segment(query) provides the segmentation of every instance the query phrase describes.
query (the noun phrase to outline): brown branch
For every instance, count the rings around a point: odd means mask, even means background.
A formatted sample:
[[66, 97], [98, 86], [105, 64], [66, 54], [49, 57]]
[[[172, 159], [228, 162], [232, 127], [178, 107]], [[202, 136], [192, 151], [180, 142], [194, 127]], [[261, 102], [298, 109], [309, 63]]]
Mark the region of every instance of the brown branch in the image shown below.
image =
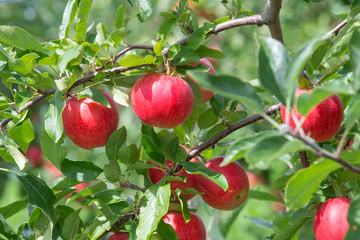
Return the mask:
[[299, 155], [301, 163], [303, 167], [304, 168], [309, 167], [310, 163], [309, 165], [307, 154], [306, 151], [299, 151]]
[[[233, 124], [231, 124], [225, 129], [207, 141], [197, 147], [193, 148], [187, 156], [186, 161], [190, 160], [201, 153], [201, 152], [210, 147], [212, 147], [221, 140], [232, 133], [233, 132], [241, 128], [251, 124], [257, 121], [264, 119], [260, 114], [256, 113], [248, 117]], [[276, 103], [278, 104], [273, 105], [265, 110], [266, 115], [271, 115], [275, 113], [276, 111], [280, 109], [281, 103]]]
[[112, 225], [110, 229], [103, 232], [97, 239], [101, 239], [102, 238], [110, 232], [115, 232], [115, 231], [129, 220], [133, 218], [136, 214], [134, 212], [130, 211], [131, 212], [128, 212], [120, 218]]
[[264, 20], [264, 23], [267, 24], [270, 32], [271, 37], [283, 43], [284, 43], [283, 38], [279, 15], [282, 4], [282, 0], [268, 0], [266, 9], [261, 15]]
[[120, 185], [120, 187], [128, 188], [140, 191], [144, 193], [145, 193], [147, 189], [146, 188], [142, 188], [134, 184], [129, 181], [124, 181], [126, 182], [121, 182]]

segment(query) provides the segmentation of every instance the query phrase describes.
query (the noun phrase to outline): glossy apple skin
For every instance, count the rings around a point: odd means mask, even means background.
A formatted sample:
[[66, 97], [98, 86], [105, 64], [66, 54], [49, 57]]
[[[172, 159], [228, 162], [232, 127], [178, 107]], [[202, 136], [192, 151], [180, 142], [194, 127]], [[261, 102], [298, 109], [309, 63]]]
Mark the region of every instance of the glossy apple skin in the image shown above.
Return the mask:
[[206, 238], [206, 230], [203, 222], [200, 217], [196, 214], [192, 212], [190, 214], [190, 221], [186, 224], [182, 214], [183, 213], [177, 212], [169, 212], [161, 219], [163, 219], [165, 223], [170, 224], [174, 229], [177, 234], [179, 239], [182, 240], [205, 240]]
[[208, 179], [198, 174], [197, 185], [197, 191], [205, 193], [200, 195], [203, 200], [210, 206], [216, 209], [223, 210], [231, 210], [235, 209], [241, 205], [247, 198], [248, 193], [249, 189], [249, 181], [246, 173], [242, 167], [238, 162], [233, 162], [225, 166], [219, 167], [225, 157], [219, 156], [221, 157], [216, 157], [208, 161], [205, 165], [207, 167], [212, 171], [220, 173], [224, 175], [228, 182], [229, 188], [225, 191], [215, 183]]
[[[313, 108], [308, 114], [302, 126], [305, 133], [310, 135], [316, 142], [324, 142], [332, 138], [340, 128], [343, 117], [343, 104], [338, 94], [336, 94], [326, 99], [318, 105]], [[287, 111], [286, 107], [282, 105], [281, 108], [281, 119], [285, 124]], [[297, 88], [295, 96], [297, 97], [304, 93], [309, 93], [312, 91], [307, 89]], [[301, 119], [302, 115], [297, 111], [296, 106], [294, 106], [293, 111], [297, 119]], [[292, 129], [295, 129], [295, 123], [290, 113], [289, 124]]]
[[347, 216], [350, 204], [351, 198], [340, 197], [342, 198], [336, 198], [330, 199], [325, 202], [321, 204], [316, 213], [313, 222], [313, 227], [315, 236], [317, 240], [341, 240], [345, 239], [346, 234], [349, 228], [349, 224], [347, 220]]
[[40, 146], [36, 145], [30, 145], [27, 150], [26, 156], [27, 158], [34, 167], [39, 167], [42, 165], [43, 161], [43, 154]]
[[183, 123], [190, 115], [194, 104], [194, 96], [191, 87], [185, 80], [176, 77], [157, 74], [147, 74], [138, 80], [133, 87], [131, 95], [131, 101], [134, 111], [141, 121], [150, 126], [165, 128], [173, 128]]
[[[202, 101], [203, 103], [207, 102], [214, 96], [214, 92], [213, 91], [202, 88], [199, 83], [187, 75], [186, 78], [198, 85], [198, 86], [200, 89], [202, 96]], [[189, 65], [196, 67], [199, 64], [201, 64], [210, 68], [208, 71], [208, 73], [215, 75], [216, 73], [216, 72], [214, 67], [208, 59], [204, 58], [202, 58], [199, 63], [190, 63]]]
[[127, 232], [116, 232], [118, 233], [113, 233], [109, 238], [108, 240], [128, 240], [129, 236], [129, 233]]
[[117, 106], [111, 95], [105, 92], [102, 92], [106, 97], [110, 105], [110, 109], [101, 104], [89, 98], [77, 99], [73, 97], [69, 97], [67, 98], [65, 107], [62, 113], [63, 128], [65, 133], [69, 138], [73, 142], [80, 147], [86, 149], [90, 149], [104, 146], [110, 134], [116, 130], [119, 122], [119, 114]]
[[[184, 190], [188, 188], [192, 188], [196, 189], [197, 174], [189, 174], [182, 168], [180, 172], [174, 175], [175, 176], [185, 176], [186, 178], [186, 182], [178, 181], [172, 181], [170, 182], [171, 190], [180, 189], [180, 190]], [[149, 177], [154, 184], [161, 180], [165, 175], [165, 169], [161, 170], [159, 166], [156, 164], [149, 162], [150, 164], [154, 164], [158, 168], [149, 168], [148, 171]], [[196, 194], [180, 194], [187, 200], [189, 200], [193, 198]], [[175, 164], [167, 159], [166, 159], [166, 163], [169, 168], [170, 168]], [[190, 162], [199, 162], [198, 158], [193, 158]]]

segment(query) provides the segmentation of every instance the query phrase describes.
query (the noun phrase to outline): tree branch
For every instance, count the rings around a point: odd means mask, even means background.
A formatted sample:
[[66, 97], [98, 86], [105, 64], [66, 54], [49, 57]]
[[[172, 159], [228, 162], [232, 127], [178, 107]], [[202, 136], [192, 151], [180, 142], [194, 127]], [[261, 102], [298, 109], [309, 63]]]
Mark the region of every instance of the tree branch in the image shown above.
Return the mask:
[[265, 24], [267, 24], [272, 38], [276, 39], [281, 42], [284, 43], [283, 38], [282, 31], [280, 23], [280, 17], [279, 17], [282, 4], [282, 0], [268, 0], [266, 9], [261, 15], [263, 19]]

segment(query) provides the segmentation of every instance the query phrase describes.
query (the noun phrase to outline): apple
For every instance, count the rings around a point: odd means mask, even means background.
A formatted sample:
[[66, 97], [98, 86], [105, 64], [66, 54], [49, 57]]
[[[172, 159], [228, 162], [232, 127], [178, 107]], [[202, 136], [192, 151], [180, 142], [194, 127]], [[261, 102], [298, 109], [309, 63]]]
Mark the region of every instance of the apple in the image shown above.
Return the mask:
[[27, 150], [26, 155], [27, 158], [34, 167], [39, 167], [42, 165], [43, 161], [43, 154], [40, 146], [36, 145], [30, 145]]
[[63, 176], [63, 174], [56, 166], [52, 164], [53, 163], [49, 161], [45, 161], [43, 165], [43, 168], [50, 173], [51, 177], [54, 179], [58, 178], [59, 177]]
[[[192, 81], [196, 84], [197, 84], [200, 89], [202, 96], [202, 101], [203, 103], [207, 102], [214, 96], [214, 92], [213, 91], [202, 88], [199, 83], [187, 75], [186, 78], [191, 81]], [[211, 63], [208, 59], [204, 58], [201, 58], [199, 63], [189, 63], [190, 66], [194, 66], [195, 67], [201, 64], [210, 68], [208, 71], [208, 73], [215, 75], [216, 73], [214, 66]]]
[[[186, 178], [186, 182], [178, 181], [171, 181], [170, 184], [172, 190], [178, 189], [183, 190], [187, 189], [188, 188], [192, 188], [196, 189], [197, 174], [188, 174], [183, 167], [181, 170], [177, 173], [173, 175], [176, 176], [185, 176]], [[154, 184], [160, 181], [165, 175], [165, 169], [159, 169], [159, 166], [155, 163], [156, 167], [158, 168], [149, 168], [148, 171], [149, 177]], [[194, 194], [180, 194], [187, 200], [193, 199], [192, 198], [196, 195]], [[175, 164], [167, 159], [166, 158], [166, 163], [169, 168], [170, 168]], [[194, 158], [189, 161], [194, 162], [199, 162], [198, 158]], [[150, 164], [154, 164], [154, 163], [149, 162]]]
[[253, 188], [258, 185], [261, 185], [266, 183], [266, 179], [264, 175], [260, 174], [255, 174], [249, 171], [246, 171], [247, 176], [249, 181], [249, 188]]
[[332, 198], [321, 204], [316, 213], [314, 217], [313, 224], [314, 233], [317, 240], [341, 240], [345, 239], [346, 234], [349, 228], [349, 224], [347, 220], [347, 216], [350, 204], [351, 199], [344, 197], [337, 198]]
[[78, 99], [71, 96], [67, 98], [65, 107], [62, 113], [63, 128], [65, 133], [69, 138], [73, 142], [80, 147], [86, 149], [91, 149], [97, 147], [101, 147], [105, 145], [107, 140], [111, 133], [115, 131], [117, 128], [119, 120], [119, 114], [117, 106], [111, 95], [105, 92], [101, 92], [105, 95], [111, 107], [109, 108], [89, 98]]
[[190, 116], [194, 103], [194, 96], [190, 85], [184, 80], [180, 78], [171, 76], [156, 74], [148, 74], [140, 78], [135, 84], [132, 90], [131, 97], [131, 101], [134, 111], [141, 121], [150, 126], [165, 128], [172, 128], [177, 126], [184, 122]]
[[203, 222], [200, 217], [196, 214], [192, 212], [190, 214], [190, 221], [186, 224], [183, 216], [182, 213], [178, 212], [170, 212], [163, 216], [163, 218], [164, 222], [171, 225], [174, 229], [177, 234], [179, 239], [182, 240], [205, 240], [206, 238], [206, 230]]
[[[316, 106], [308, 113], [302, 126], [305, 133], [309, 135], [317, 142], [324, 142], [332, 138], [336, 133], [340, 127], [343, 117], [343, 104], [338, 94], [335, 94], [330, 97], [326, 99]], [[294, 121], [292, 115], [295, 115], [297, 119], [301, 120], [302, 116], [297, 110], [295, 105], [289, 119], [289, 124], [292, 129], [295, 129], [296, 126]], [[286, 121], [286, 116], [288, 112], [285, 106], [281, 105], [281, 117], [284, 124]], [[304, 93], [309, 93], [312, 91], [308, 89], [297, 88], [295, 96], [297, 97]]]
[[235, 161], [229, 164], [224, 166], [220, 166], [224, 158], [225, 157], [221, 156], [212, 159], [205, 163], [205, 166], [209, 168], [212, 171], [220, 173], [224, 175], [227, 180], [229, 187], [225, 192], [222, 188], [212, 181], [200, 175], [198, 176], [197, 181], [197, 186], [196, 190], [205, 193], [200, 195], [203, 200], [210, 206], [216, 209], [223, 210], [232, 210], [240, 206], [246, 199], [248, 194], [249, 188], [249, 181], [247, 175], [245, 171], [239, 163]]
[[110, 236], [108, 240], [128, 240], [129, 236], [129, 233], [127, 232], [118, 232], [114, 233]]

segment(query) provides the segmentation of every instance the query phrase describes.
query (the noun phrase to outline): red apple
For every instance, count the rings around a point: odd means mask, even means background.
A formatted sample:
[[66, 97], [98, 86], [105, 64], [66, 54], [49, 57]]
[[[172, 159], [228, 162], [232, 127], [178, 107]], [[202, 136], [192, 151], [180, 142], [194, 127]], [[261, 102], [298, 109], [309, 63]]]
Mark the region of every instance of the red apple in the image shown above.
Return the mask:
[[34, 167], [39, 167], [42, 165], [43, 159], [43, 154], [40, 146], [36, 145], [30, 145], [27, 150], [26, 156], [27, 158]]
[[343, 197], [339, 197], [341, 198], [336, 198], [330, 199], [320, 205], [320, 206], [316, 212], [313, 222], [313, 227], [315, 236], [317, 240], [341, 240], [345, 239], [346, 234], [349, 228], [349, 224], [347, 220], [347, 216], [350, 204], [351, 199]]
[[[186, 178], [186, 182], [178, 181], [171, 181], [170, 184], [172, 190], [178, 189], [183, 190], [187, 189], [188, 188], [194, 188], [195, 190], [196, 186], [197, 174], [189, 174], [182, 168], [179, 172], [174, 175], [179, 177], [181, 176], [185, 176]], [[161, 170], [157, 164], [155, 164], [157, 168], [149, 168], [148, 170], [149, 176], [151, 180], [154, 184], [161, 180], [165, 175], [165, 169]], [[180, 194], [187, 200], [193, 199], [192, 198], [196, 195], [194, 194]], [[167, 159], [166, 158], [166, 163], [170, 169], [174, 165], [175, 164]], [[196, 157], [189, 161], [194, 162], [199, 162], [198, 157], [197, 159]], [[149, 163], [154, 164], [154, 163], [149, 162]]]
[[117, 106], [111, 95], [105, 92], [102, 92], [106, 97], [111, 107], [109, 108], [89, 98], [76, 99], [75, 97], [68, 97], [65, 107], [62, 113], [63, 129], [70, 140], [80, 147], [86, 149], [92, 149], [92, 148], [104, 146], [110, 134], [116, 130], [119, 122], [119, 114]]
[[249, 171], [246, 171], [247, 176], [249, 181], [249, 187], [252, 188], [258, 185], [260, 185], [265, 184], [266, 180], [264, 175], [260, 174], [255, 174]]
[[[186, 78], [198, 85], [202, 94], [202, 99], [203, 103], [204, 103], [208, 101], [214, 96], [214, 92], [213, 91], [207, 90], [201, 87], [200, 84], [193, 79], [189, 76], [187, 74]], [[196, 67], [197, 66], [200, 64], [210, 67], [210, 68], [208, 71], [208, 73], [215, 75], [216, 73], [214, 66], [212, 65], [208, 59], [204, 58], [202, 58], [199, 63], [190, 63], [189, 65]]]
[[63, 173], [57, 168], [49, 161], [45, 161], [43, 166], [45, 170], [48, 170], [46, 171], [50, 172], [51, 177], [54, 179], [59, 178], [57, 177], [63, 176]]
[[200, 217], [196, 214], [192, 212], [190, 214], [190, 221], [186, 224], [183, 216], [182, 213], [178, 212], [169, 212], [161, 219], [163, 219], [165, 223], [170, 224], [174, 229], [177, 234], [179, 239], [182, 240], [205, 240], [206, 238], [206, 230], [203, 222]]
[[190, 116], [194, 102], [194, 98], [192, 90], [189, 84], [185, 80], [176, 77], [157, 74], [147, 74], [138, 80], [135, 84], [132, 90], [131, 99], [132, 105], [136, 114], [139, 118], [142, 121], [146, 124], [151, 126], [163, 128], [172, 128], [177, 126], [184, 122]]
[[114, 233], [110, 236], [108, 240], [128, 240], [129, 236], [129, 233], [127, 232], [118, 232]]
[[224, 175], [227, 180], [229, 186], [227, 190], [225, 191], [214, 182], [200, 175], [198, 176], [197, 183], [197, 191], [205, 193], [200, 195], [205, 202], [212, 207], [221, 210], [232, 210], [240, 206], [246, 199], [248, 194], [249, 188], [249, 181], [247, 177], [246, 173], [242, 167], [239, 163], [235, 161], [227, 165], [222, 167], [220, 166], [224, 158], [225, 157], [219, 156], [221, 157], [216, 157], [208, 161], [205, 165], [207, 167], [212, 171], [220, 173]]
[[[328, 140], [334, 136], [338, 130], [340, 128], [343, 116], [343, 104], [338, 94], [335, 94], [330, 97], [326, 99], [318, 105], [313, 108], [307, 115], [303, 124], [302, 123], [302, 127], [305, 133], [310, 135], [316, 142], [324, 142]], [[295, 96], [297, 97], [304, 93], [309, 93], [312, 91], [307, 89], [297, 88]], [[282, 104], [281, 109], [281, 117], [283, 122], [287, 121], [286, 120], [287, 110]], [[302, 116], [297, 110], [295, 105], [292, 112], [299, 121]], [[291, 114], [290, 113], [289, 124], [292, 129], [295, 129], [296, 126]]]

